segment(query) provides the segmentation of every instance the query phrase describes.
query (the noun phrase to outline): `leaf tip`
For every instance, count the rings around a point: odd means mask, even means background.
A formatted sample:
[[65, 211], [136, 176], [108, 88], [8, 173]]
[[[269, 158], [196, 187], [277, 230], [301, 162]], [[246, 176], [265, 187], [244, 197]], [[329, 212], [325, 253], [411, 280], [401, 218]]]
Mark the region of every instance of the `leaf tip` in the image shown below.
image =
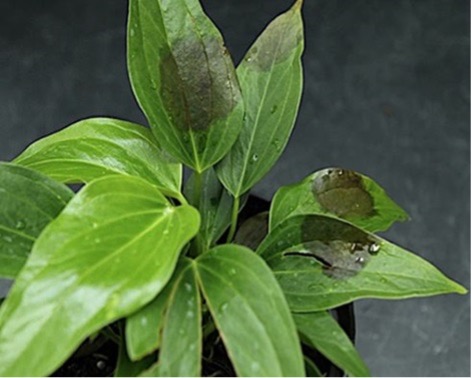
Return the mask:
[[296, 0], [296, 1], [293, 6], [293, 10], [296, 11], [300, 11], [302, 8], [304, 0]]

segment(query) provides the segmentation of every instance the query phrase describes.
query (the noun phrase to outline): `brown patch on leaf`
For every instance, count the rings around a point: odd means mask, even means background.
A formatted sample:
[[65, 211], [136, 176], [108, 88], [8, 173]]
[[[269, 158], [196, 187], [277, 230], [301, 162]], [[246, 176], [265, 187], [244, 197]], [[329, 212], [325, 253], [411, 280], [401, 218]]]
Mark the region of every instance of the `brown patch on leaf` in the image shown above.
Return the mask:
[[317, 215], [307, 216], [302, 225], [302, 231], [301, 235], [303, 246], [303, 251], [289, 251], [284, 255], [299, 255], [314, 258], [322, 265], [325, 274], [333, 278], [340, 279], [352, 277], [365, 267], [370, 260], [372, 255], [377, 254], [380, 249], [380, 240], [373, 236], [349, 224], [334, 219]]
[[250, 218], [243, 223], [238, 230], [235, 237], [235, 242], [238, 244], [243, 245], [255, 251], [264, 238], [267, 236], [268, 228], [269, 212], [262, 212]]
[[328, 169], [320, 173], [313, 182], [312, 187], [312, 193], [323, 208], [325, 210], [343, 218], [358, 217], [367, 217], [372, 216], [375, 212], [374, 205], [374, 201], [371, 195], [365, 190], [362, 178], [359, 174], [349, 170], [337, 169]]
[[300, 10], [301, 2], [297, 2], [297, 4], [290, 10], [276, 18], [263, 32], [256, 41], [245, 56], [243, 64], [247, 65], [250, 64], [263, 71], [268, 71], [275, 64], [289, 58], [294, 51], [303, 41], [303, 25]]
[[241, 100], [240, 89], [236, 78], [232, 61], [225, 47], [220, 40], [210, 34], [208, 37], [200, 39], [190, 36], [177, 41], [172, 45], [172, 52], [166, 51], [159, 67], [161, 80], [160, 88], [164, 105], [168, 115], [172, 120], [173, 124], [184, 130], [205, 131], [217, 120], [226, 118]]

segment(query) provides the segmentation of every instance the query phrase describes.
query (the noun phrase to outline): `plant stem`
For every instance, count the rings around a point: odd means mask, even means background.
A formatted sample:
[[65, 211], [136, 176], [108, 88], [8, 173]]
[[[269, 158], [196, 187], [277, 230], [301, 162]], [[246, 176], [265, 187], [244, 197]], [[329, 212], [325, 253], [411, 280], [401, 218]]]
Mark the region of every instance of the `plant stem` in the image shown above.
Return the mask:
[[[200, 211], [200, 205], [203, 187], [202, 189], [202, 178], [203, 172], [199, 173], [198, 171], [194, 171], [194, 178], [193, 197], [192, 201], [194, 206]], [[199, 232], [194, 239], [192, 243], [192, 247], [194, 256], [195, 257], [203, 253], [203, 245], [202, 238], [200, 232]]]
[[193, 202], [193, 206], [200, 208], [200, 204], [202, 189], [202, 174], [204, 173], [200, 173], [196, 171], [194, 171], [194, 179]]
[[232, 212], [231, 220], [231, 224], [227, 239], [227, 243], [229, 243], [233, 240], [236, 230], [238, 218], [239, 209], [240, 205], [240, 197], [238, 196], [234, 198]]

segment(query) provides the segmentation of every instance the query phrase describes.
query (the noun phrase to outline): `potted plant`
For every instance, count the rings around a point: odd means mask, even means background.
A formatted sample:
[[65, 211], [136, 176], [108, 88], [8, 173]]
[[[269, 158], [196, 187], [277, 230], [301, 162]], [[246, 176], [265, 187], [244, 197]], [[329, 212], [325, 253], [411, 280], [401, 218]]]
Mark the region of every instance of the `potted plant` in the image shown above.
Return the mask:
[[[127, 121], [107, 118], [85, 119], [31, 145], [11, 163], [0, 163], [0, 277], [15, 279], [12, 289], [0, 308], [0, 376], [51, 375], [71, 356], [90, 356], [109, 344], [119, 347], [116, 363], [110, 360], [107, 372], [120, 376], [183, 376], [215, 375], [284, 376], [321, 375], [316, 354], [320, 352], [348, 375], [365, 376], [369, 373], [348, 336], [330, 311], [362, 298], [396, 299], [447, 293], [465, 293], [466, 289], [449, 279], [424, 260], [375, 234], [408, 217], [371, 178], [344, 168], [321, 169], [299, 182], [279, 189], [268, 208], [240, 222], [251, 187], [269, 171], [283, 151], [294, 125], [302, 90], [301, 57], [303, 50], [302, 0], [296, 1], [291, 9], [273, 20], [250, 48], [236, 69], [219, 32], [203, 11], [198, 0], [130, 0], [128, 23], [128, 70], [134, 94], [149, 123], [150, 129]], [[192, 175], [182, 187], [182, 166], [192, 169]], [[86, 184], [75, 194], [65, 184]]]

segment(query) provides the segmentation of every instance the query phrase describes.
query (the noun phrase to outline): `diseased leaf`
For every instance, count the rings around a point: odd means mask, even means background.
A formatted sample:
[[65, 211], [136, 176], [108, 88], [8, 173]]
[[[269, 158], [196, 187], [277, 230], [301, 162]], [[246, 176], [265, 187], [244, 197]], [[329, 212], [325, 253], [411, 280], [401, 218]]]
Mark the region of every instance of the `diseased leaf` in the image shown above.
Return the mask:
[[115, 175], [95, 180], [86, 186], [66, 207], [60, 215], [43, 232], [36, 242], [25, 266], [21, 271], [7, 299], [0, 310], [0, 376], [43, 376], [49, 374], [62, 363], [87, 336], [116, 320], [131, 314], [152, 300], [165, 285], [171, 276], [181, 249], [196, 234], [199, 224], [198, 212], [190, 206], [173, 207], [155, 187], [143, 180], [129, 176]]
[[239, 196], [247, 191], [267, 173], [281, 155], [287, 143], [294, 125], [300, 102], [302, 91], [302, 72], [301, 57], [303, 50], [303, 24], [301, 14], [302, 1], [298, 0], [292, 8], [272, 21], [255, 42], [237, 69], [237, 73], [243, 95], [245, 107], [245, 116], [244, 125], [238, 139], [229, 153], [217, 167], [218, 176], [227, 189], [235, 196]]
[[322, 215], [297, 215], [286, 220], [273, 229], [259, 247], [258, 252], [267, 262], [273, 271], [283, 290], [292, 311], [299, 312], [310, 312], [332, 308], [360, 298], [372, 298], [395, 299], [426, 296], [448, 293], [467, 293], [464, 288], [446, 277], [431, 264], [417, 256], [379, 237], [369, 233], [345, 221]]
[[251, 249], [256, 250], [263, 239], [267, 236], [268, 230], [268, 224], [269, 212], [262, 212], [246, 220], [239, 228], [235, 236], [235, 243], [241, 245], [245, 246]]
[[271, 272], [261, 258], [245, 247], [234, 245], [225, 245], [216, 247], [196, 260], [196, 265], [199, 281], [208, 306], [238, 376], [304, 376], [304, 368], [300, 345], [296, 332], [293, 320], [282, 292]]
[[150, 367], [156, 360], [156, 354], [149, 355], [137, 361], [132, 361], [128, 355], [126, 346], [124, 342], [120, 344], [117, 364], [114, 375], [116, 377], [132, 377], [137, 376]]
[[311, 346], [315, 348], [350, 376], [354, 376], [363, 377], [370, 376], [369, 370], [363, 361], [349, 338], [338, 324], [327, 311], [323, 311], [318, 312], [299, 314], [293, 314], [294, 319], [298, 330], [302, 335], [304, 339], [308, 340]]
[[66, 187], [35, 171], [9, 163], [0, 163], [0, 277], [7, 278], [14, 278], [23, 266], [36, 239], [42, 231], [60, 212], [72, 197], [74, 193]]
[[128, 24], [128, 68], [134, 93], [140, 106], [147, 118], [154, 134], [165, 149], [181, 162], [191, 167], [197, 171], [202, 172], [220, 160], [229, 150], [236, 139], [242, 127], [243, 103], [233, 64], [220, 33], [203, 11], [198, 0], [131, 0]]
[[96, 178], [112, 174], [124, 174], [142, 178], [157, 186], [163, 193], [171, 196], [178, 197], [180, 192], [182, 169], [181, 165], [167, 161], [149, 129], [139, 125], [125, 121], [107, 118], [90, 118], [76, 123], [56, 133], [39, 140], [30, 146], [13, 161], [18, 164], [35, 169], [63, 183], [86, 183]]
[[160, 350], [158, 362], [148, 370], [141, 375], [143, 376], [164, 376], [168, 377], [183, 376], [194, 376], [199, 377], [201, 373], [202, 336], [201, 331], [201, 301], [196, 279], [193, 263], [189, 260], [183, 260], [180, 264], [180, 274], [176, 278], [170, 294], [168, 307], [165, 316], [162, 338], [162, 344]]
[[325, 214], [348, 220], [352, 223], [371, 232], [385, 231], [396, 221], [404, 221], [408, 219], [408, 215], [389, 197], [381, 187], [368, 177], [349, 170], [338, 168], [329, 168], [314, 173], [298, 183], [280, 188], [275, 195], [270, 209], [270, 230], [291, 216], [302, 214]]

